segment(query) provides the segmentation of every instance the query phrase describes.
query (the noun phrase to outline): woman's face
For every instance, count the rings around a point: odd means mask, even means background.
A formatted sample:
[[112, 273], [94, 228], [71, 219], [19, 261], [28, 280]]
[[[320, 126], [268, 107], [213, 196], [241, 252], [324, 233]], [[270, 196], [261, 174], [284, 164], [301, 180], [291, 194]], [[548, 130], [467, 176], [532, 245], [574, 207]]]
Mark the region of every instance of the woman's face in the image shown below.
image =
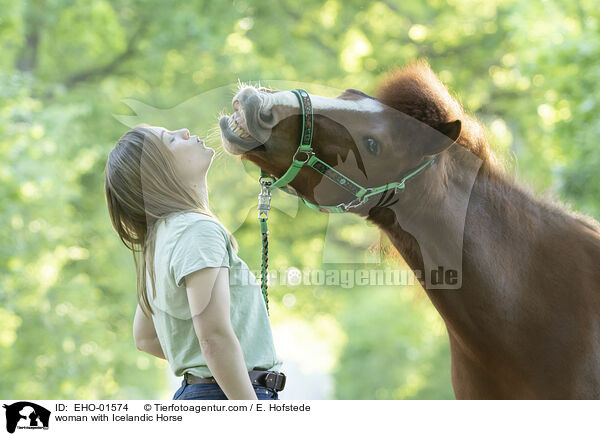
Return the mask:
[[173, 154], [175, 169], [183, 180], [192, 186], [197, 184], [202, 183], [211, 164], [214, 153], [213, 149], [205, 146], [204, 141], [199, 139], [198, 136], [190, 136], [189, 129], [182, 129], [170, 131], [162, 127], [150, 127], [158, 136], [166, 147], [170, 149]]

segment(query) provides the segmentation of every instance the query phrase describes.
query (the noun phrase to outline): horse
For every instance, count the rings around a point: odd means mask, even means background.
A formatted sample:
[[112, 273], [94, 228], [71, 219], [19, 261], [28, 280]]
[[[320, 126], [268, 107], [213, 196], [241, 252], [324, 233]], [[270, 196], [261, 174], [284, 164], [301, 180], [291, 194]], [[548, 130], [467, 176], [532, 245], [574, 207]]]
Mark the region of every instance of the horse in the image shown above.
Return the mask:
[[[484, 126], [473, 116], [468, 114], [423, 60], [389, 72], [373, 96], [350, 88], [334, 99], [310, 95], [314, 112], [313, 150], [316, 156], [349, 179], [367, 188], [397, 181], [428, 160], [435, 159], [434, 163], [406, 182], [404, 189], [386, 191], [348, 210], [378, 226], [422, 283], [426, 294], [444, 321], [450, 343], [452, 384], [456, 399], [600, 399], [600, 227], [597, 222], [549, 199], [538, 197], [506, 172], [490, 146]], [[224, 150], [250, 162], [279, 179], [291, 165], [302, 129], [302, 109], [294, 93], [246, 86], [233, 97], [233, 113], [219, 120]], [[289, 185], [302, 198], [324, 207], [351, 201], [353, 195], [314, 169], [304, 166]], [[428, 276], [438, 271], [444, 279], [441, 283]]]

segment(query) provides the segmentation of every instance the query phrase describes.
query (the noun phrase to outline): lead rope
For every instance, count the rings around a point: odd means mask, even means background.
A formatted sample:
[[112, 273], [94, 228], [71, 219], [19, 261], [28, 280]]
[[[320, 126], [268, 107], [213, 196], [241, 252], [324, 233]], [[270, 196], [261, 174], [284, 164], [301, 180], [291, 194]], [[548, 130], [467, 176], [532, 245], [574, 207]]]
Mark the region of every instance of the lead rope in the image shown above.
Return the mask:
[[[289, 182], [286, 181], [287, 173], [276, 182], [275, 178], [262, 169], [260, 171], [259, 183], [261, 186], [261, 191], [258, 197], [258, 215], [262, 239], [261, 283], [261, 289], [268, 315], [269, 315], [267, 282], [268, 274], [268, 235], [269, 233], [267, 225], [268, 214], [270, 209], [271, 191], [274, 187], [280, 187]], [[298, 99], [300, 103], [302, 114], [302, 136], [298, 150], [293, 158], [293, 165], [296, 165], [295, 173], [297, 173], [306, 161], [296, 161], [296, 154], [300, 152], [315, 154], [312, 151], [312, 105], [308, 93], [304, 90], [292, 90]], [[295, 178], [295, 174], [290, 177]]]
[[268, 235], [269, 233], [267, 225], [268, 214], [270, 209], [271, 193], [269, 187], [274, 182], [274, 178], [265, 173], [261, 170], [261, 175], [259, 178], [259, 182], [261, 186], [261, 191], [258, 197], [258, 215], [262, 240], [261, 280], [261, 289], [265, 303], [268, 316], [269, 314], [267, 282], [268, 274]]

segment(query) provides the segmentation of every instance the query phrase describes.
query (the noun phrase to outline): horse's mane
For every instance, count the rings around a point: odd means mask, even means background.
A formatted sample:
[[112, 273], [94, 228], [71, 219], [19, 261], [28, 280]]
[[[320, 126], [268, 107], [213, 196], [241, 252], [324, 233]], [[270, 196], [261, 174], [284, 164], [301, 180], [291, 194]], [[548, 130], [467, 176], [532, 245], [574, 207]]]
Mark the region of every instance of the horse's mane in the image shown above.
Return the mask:
[[462, 124], [461, 134], [457, 142], [493, 167], [497, 167], [497, 159], [489, 145], [486, 129], [473, 117], [468, 115], [458, 101], [450, 95], [448, 90], [431, 69], [427, 62], [423, 60], [416, 60], [404, 67], [396, 69], [389, 73], [380, 85], [376, 94], [378, 99], [383, 103], [433, 127], [440, 124], [460, 119]]

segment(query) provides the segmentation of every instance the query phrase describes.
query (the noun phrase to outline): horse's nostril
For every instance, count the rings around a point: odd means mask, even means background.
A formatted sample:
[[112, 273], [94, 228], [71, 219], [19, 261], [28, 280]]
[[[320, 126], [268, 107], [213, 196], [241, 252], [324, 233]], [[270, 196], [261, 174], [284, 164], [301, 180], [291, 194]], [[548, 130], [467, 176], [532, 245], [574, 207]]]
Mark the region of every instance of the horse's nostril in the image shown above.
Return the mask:
[[266, 113], [262, 111], [259, 111], [258, 115], [259, 115], [260, 120], [265, 123], [271, 123], [273, 120], [273, 114], [272, 112]]
[[257, 94], [257, 92], [254, 88], [250, 87], [246, 87], [238, 92], [234, 97], [232, 101], [232, 105], [235, 105], [236, 101], [238, 105], [246, 105], [249, 98], [250, 98]]

